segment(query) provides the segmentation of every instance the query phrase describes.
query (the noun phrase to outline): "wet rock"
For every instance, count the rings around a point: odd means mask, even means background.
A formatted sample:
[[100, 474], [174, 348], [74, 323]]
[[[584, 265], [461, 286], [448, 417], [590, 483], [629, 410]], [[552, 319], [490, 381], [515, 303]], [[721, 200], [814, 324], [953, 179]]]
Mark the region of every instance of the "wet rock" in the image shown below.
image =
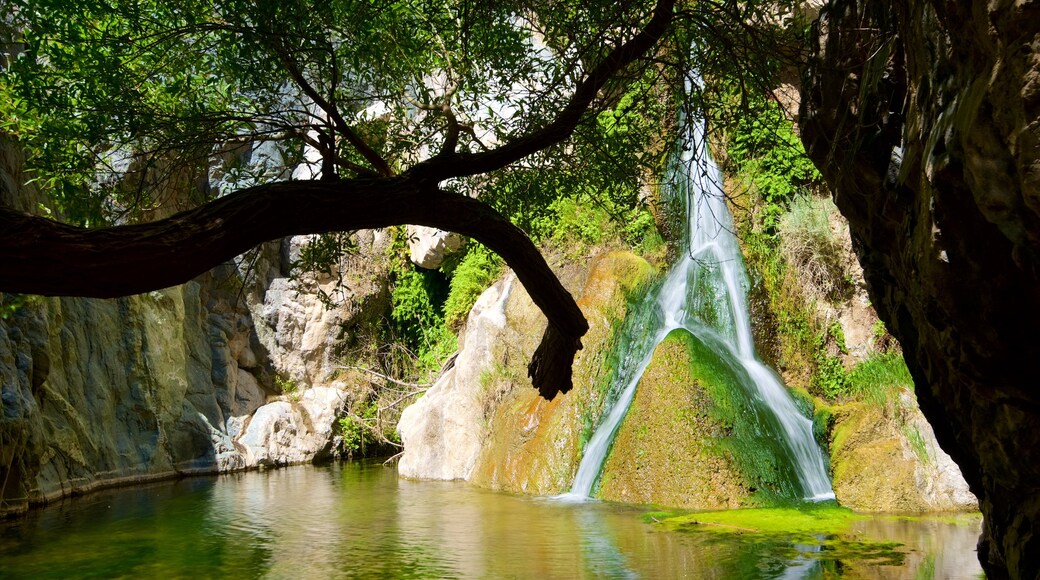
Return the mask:
[[721, 509], [739, 507], [752, 496], [738, 467], [719, 444], [726, 432], [726, 426], [711, 415], [712, 397], [703, 382], [712, 378], [698, 375], [694, 369], [690, 342], [696, 339], [684, 329], [672, 332], [657, 348], [637, 388], [634, 400], [620, 428], [603, 469], [599, 495], [602, 499], [646, 504], [650, 503], [694, 509]]
[[831, 465], [835, 494], [840, 504], [858, 511], [891, 512], [973, 511], [978, 509], [978, 503], [952, 459], [938, 445], [931, 427], [919, 410], [911, 392], [903, 391], [900, 396], [881, 407], [865, 403], [853, 403], [837, 407], [834, 411], [834, 425], [830, 435]]

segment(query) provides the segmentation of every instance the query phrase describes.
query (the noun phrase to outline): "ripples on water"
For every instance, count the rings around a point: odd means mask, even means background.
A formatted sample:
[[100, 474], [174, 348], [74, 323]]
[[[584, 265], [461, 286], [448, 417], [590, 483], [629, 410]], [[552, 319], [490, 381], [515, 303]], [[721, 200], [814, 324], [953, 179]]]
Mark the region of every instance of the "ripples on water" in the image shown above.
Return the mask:
[[[305, 467], [213, 477], [101, 492], [36, 511], [24, 520], [0, 522], [0, 578], [351, 578], [822, 578], [820, 562], [807, 547], [766, 545], [708, 534], [667, 532], [642, 520], [643, 508], [595, 502], [570, 503], [491, 492], [456, 483], [406, 481], [398, 478], [395, 470], [376, 464], [352, 463], [321, 468]], [[865, 534], [905, 543], [903, 567], [877, 566], [869, 569], [870, 578], [977, 578], [974, 548], [978, 529], [939, 522], [877, 522], [866, 522]]]

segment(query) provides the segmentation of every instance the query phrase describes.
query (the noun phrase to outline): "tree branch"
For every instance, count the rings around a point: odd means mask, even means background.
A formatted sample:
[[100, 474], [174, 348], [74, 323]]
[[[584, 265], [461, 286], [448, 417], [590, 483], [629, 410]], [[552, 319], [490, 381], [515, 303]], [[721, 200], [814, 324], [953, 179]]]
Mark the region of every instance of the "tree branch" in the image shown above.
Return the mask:
[[573, 298], [561, 284], [526, 234], [485, 203], [419, 183], [414, 178], [361, 178], [331, 182], [312, 181], [275, 183], [241, 190], [191, 210], [154, 222], [92, 230], [64, 224], [0, 207], [0, 291], [47, 295], [70, 295], [106, 298], [145, 292], [183, 283], [265, 241], [288, 236], [385, 227], [402, 224], [423, 225], [471, 236], [504, 258], [550, 322], [546, 337], [553, 337], [551, 350], [540, 349], [539, 362], [530, 369], [536, 386], [547, 397], [570, 389], [570, 364], [588, 325]]
[[389, 176], [394, 173], [386, 161], [362, 139], [350, 126], [342, 116], [336, 107], [323, 97], [317, 91], [307, 80], [294, 59], [281, 47], [273, 47], [287, 71], [303, 92], [323, 111], [327, 114], [332, 121], [335, 128], [373, 167], [380, 175]]
[[614, 75], [646, 53], [662, 38], [672, 20], [675, 0], [659, 0], [647, 25], [629, 41], [613, 49], [577, 86], [567, 104], [551, 123], [526, 135], [486, 152], [437, 156], [412, 168], [406, 172], [434, 182], [439, 182], [449, 178], [480, 174], [496, 170], [569, 138], [599, 92]]

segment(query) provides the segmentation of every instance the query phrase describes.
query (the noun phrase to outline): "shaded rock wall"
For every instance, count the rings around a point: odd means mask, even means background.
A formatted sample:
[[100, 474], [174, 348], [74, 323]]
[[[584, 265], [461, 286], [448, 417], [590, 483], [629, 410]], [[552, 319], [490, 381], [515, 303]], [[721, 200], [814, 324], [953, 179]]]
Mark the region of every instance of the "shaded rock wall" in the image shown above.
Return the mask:
[[1034, 364], [1040, 359], [1040, 141], [1040, 2], [834, 2], [825, 9], [819, 22], [815, 53], [806, 80], [801, 119], [803, 142], [835, 193], [835, 201], [850, 223], [875, 308], [901, 344], [915, 381], [919, 402], [944, 449], [955, 459], [979, 501], [986, 520], [979, 553], [989, 577], [1036, 578], [1040, 573], [1040, 399]]

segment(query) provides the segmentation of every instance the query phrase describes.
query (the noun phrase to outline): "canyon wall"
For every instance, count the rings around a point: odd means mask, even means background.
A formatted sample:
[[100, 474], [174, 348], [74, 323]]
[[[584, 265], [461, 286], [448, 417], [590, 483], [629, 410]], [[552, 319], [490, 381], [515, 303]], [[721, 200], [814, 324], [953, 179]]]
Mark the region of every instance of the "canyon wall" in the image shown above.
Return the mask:
[[1040, 2], [855, 2], [833, 1], [821, 14], [805, 82], [800, 124], [807, 149], [834, 192], [835, 202], [849, 221], [874, 306], [902, 346], [917, 387], [917, 397], [943, 448], [954, 458], [981, 504], [985, 519], [979, 554], [989, 578], [1036, 578], [1040, 573], [1040, 398], [1035, 366], [1040, 357], [1040, 154]]
[[[359, 232], [359, 253], [344, 258], [336, 269], [347, 285], [337, 290], [339, 278], [310, 276], [293, 283], [285, 273], [307, 237], [270, 243], [185, 285], [114, 300], [0, 296], [5, 316], [0, 322], [0, 512], [18, 512], [38, 503], [108, 485], [203, 472], [217, 472], [312, 461], [335, 452], [338, 437], [334, 424], [351, 398], [351, 386], [338, 378], [336, 366], [353, 338], [374, 326], [389, 302], [385, 269], [381, 256], [388, 242], [382, 232]], [[36, 210], [43, 197], [26, 182], [19, 149], [7, 140], [0, 141], [0, 203], [26, 211]], [[318, 290], [325, 290], [334, 303], [329, 309], [318, 298]]]

